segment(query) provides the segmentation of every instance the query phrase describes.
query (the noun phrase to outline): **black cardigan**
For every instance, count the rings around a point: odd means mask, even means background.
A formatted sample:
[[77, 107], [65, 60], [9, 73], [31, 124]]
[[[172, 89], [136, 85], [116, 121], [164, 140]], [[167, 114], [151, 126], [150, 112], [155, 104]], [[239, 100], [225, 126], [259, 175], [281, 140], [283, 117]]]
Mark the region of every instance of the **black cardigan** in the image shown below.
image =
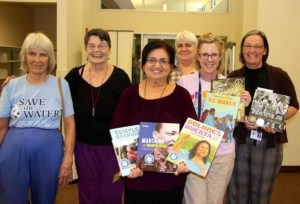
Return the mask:
[[[295, 88], [290, 78], [287, 73], [280, 68], [271, 66], [271, 65], [266, 64], [262, 66], [265, 67], [267, 71], [267, 80], [268, 82], [264, 88], [272, 89], [276, 93], [287, 95], [291, 97], [289, 106], [292, 106], [299, 110], [299, 105], [296, 93]], [[267, 139], [267, 148], [273, 147], [279, 143], [284, 143], [288, 142], [286, 129], [281, 133], [277, 133], [273, 134], [265, 132], [263, 132], [263, 136]], [[236, 127], [234, 131], [234, 136], [236, 137], [238, 144], [246, 144], [246, 137], [250, 135], [250, 131], [245, 127], [244, 123], [239, 123], [237, 127]], [[246, 69], [248, 69], [245, 65], [243, 67], [230, 73], [227, 78], [240, 77], [246, 77]], [[248, 114], [251, 106], [248, 106], [245, 111], [248, 116]], [[249, 91], [249, 87], [246, 82], [245, 90]], [[247, 78], [246, 81], [247, 83]]]

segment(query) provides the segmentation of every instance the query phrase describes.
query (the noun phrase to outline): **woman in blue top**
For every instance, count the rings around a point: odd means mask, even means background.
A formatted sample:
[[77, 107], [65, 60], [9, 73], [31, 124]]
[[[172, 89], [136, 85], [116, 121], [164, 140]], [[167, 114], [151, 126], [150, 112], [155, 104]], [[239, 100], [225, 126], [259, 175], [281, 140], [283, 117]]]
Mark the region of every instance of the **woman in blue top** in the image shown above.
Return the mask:
[[59, 130], [62, 112], [62, 102], [58, 85], [58, 80], [50, 74], [55, 66], [54, 46], [47, 36], [41, 33], [30, 33], [26, 38], [22, 46], [20, 54], [21, 64], [21, 68], [27, 73], [23, 76], [13, 79], [4, 87], [0, 100], [0, 203], [13, 204], [27, 203], [29, 187], [31, 190], [31, 199], [33, 203], [54, 204], [58, 182], [65, 186], [72, 177], [72, 162], [75, 134], [74, 112], [68, 84], [64, 79], [61, 80], [65, 106], [64, 113], [65, 135], [65, 144]]

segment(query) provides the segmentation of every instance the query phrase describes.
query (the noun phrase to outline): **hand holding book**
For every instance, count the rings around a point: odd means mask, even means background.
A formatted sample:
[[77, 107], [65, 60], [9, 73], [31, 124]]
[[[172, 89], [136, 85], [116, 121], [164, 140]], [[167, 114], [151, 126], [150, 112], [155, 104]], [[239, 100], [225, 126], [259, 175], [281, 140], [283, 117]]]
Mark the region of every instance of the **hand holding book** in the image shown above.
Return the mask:
[[252, 98], [251, 97], [250, 93], [247, 91], [242, 91], [240, 95], [240, 99], [241, 103], [243, 103], [245, 107], [248, 107], [250, 103]]
[[135, 178], [143, 176], [143, 172], [140, 168], [136, 167], [132, 169], [131, 168], [129, 175], [126, 177], [131, 178]]
[[246, 115], [245, 117], [245, 125], [248, 130], [258, 130], [260, 128], [265, 132], [271, 133], [274, 134], [276, 133], [276, 130], [273, 128], [267, 125], [262, 126], [264, 127], [259, 126], [255, 123], [251, 122], [248, 121], [248, 117]]
[[185, 162], [184, 161], [180, 161], [177, 166], [177, 169], [174, 173], [176, 176], [180, 174], [181, 173], [189, 173], [190, 171], [187, 166]]

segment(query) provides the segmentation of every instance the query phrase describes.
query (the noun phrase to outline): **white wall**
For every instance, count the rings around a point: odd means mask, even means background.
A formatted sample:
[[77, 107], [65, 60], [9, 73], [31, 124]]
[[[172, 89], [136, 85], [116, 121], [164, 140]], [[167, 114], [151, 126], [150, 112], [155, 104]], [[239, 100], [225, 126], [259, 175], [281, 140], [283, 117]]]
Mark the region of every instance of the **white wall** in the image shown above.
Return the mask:
[[130, 79], [132, 79], [132, 61], [133, 41], [133, 32], [129, 31], [109, 31], [109, 33], [111, 40], [111, 49], [109, 59], [109, 63], [123, 69], [126, 72]]
[[[287, 71], [293, 82], [297, 91], [298, 90], [300, 90], [299, 69], [299, 56], [300, 39], [299, 35], [300, 29], [300, 0], [285, 0], [284, 3], [280, 0], [264, 0], [262, 1], [258, 1], [258, 29], [263, 30], [266, 34], [268, 38], [270, 46], [270, 49], [268, 62], [273, 65], [280, 67]], [[295, 117], [288, 121], [288, 125], [287, 126], [289, 143], [286, 144], [284, 150], [284, 158], [283, 165], [300, 165], [300, 139], [299, 135], [300, 113], [298, 113]], [[298, 91], [298, 102], [299, 100], [300, 92]]]
[[57, 76], [64, 76], [73, 67], [81, 65], [82, 59], [83, 41], [84, 27], [84, 23], [85, 4], [89, 3], [83, 0], [57, 0]]

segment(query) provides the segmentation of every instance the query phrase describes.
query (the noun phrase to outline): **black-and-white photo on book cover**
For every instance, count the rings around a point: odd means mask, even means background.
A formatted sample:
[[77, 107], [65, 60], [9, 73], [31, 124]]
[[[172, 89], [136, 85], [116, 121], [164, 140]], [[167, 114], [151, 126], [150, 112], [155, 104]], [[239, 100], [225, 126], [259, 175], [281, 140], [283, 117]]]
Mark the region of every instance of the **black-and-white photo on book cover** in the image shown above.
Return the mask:
[[275, 129], [276, 132], [281, 132], [284, 130], [285, 120], [285, 116], [288, 109], [289, 104], [290, 100], [290, 97], [285, 95], [274, 93], [270, 90], [269, 90], [258, 88], [255, 93], [253, 99], [251, 108], [248, 119], [249, 122], [254, 123], [261, 127], [265, 126], [266, 125]]

